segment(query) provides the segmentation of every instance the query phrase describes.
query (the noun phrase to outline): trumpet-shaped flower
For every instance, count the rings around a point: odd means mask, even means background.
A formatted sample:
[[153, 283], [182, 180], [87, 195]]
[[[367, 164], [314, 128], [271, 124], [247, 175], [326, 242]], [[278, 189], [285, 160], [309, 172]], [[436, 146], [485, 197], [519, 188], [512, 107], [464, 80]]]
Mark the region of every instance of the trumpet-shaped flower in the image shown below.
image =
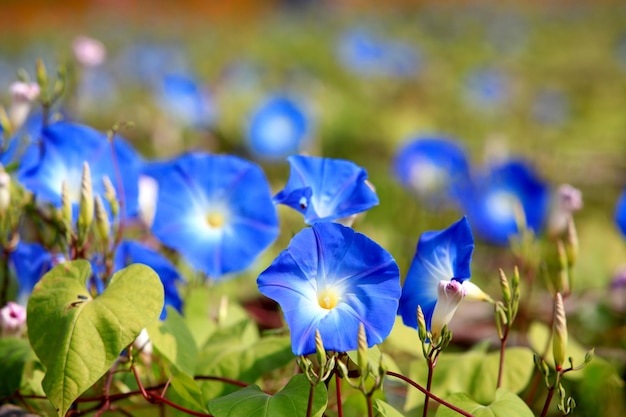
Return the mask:
[[144, 264], [152, 268], [158, 275], [164, 287], [165, 295], [165, 303], [160, 318], [165, 319], [167, 314], [166, 309], [168, 305], [174, 307], [177, 311], [182, 312], [182, 300], [178, 292], [177, 283], [181, 278], [173, 264], [160, 253], [141, 243], [132, 241], [123, 241], [119, 246], [114, 257], [114, 269], [117, 271], [131, 264], [136, 263]]
[[379, 199], [371, 186], [367, 181], [367, 173], [364, 169], [349, 161], [343, 160], [297, 155], [287, 157], [291, 167], [290, 176], [285, 188], [274, 197], [274, 202], [278, 204], [284, 204], [293, 208], [303, 214], [306, 223], [311, 225], [320, 222], [338, 220], [369, 209], [379, 203]]
[[90, 168], [94, 195], [104, 195], [105, 189], [103, 177], [108, 177], [114, 185], [118, 196], [122, 196], [121, 188], [118, 188], [116, 170], [118, 170], [122, 179], [126, 211], [126, 215], [135, 215], [137, 210], [138, 179], [141, 166], [141, 161], [133, 149], [124, 140], [117, 138], [113, 141], [115, 156], [106, 135], [87, 126], [66, 122], [57, 122], [46, 127], [41, 131], [42, 150], [39, 161], [21, 175], [20, 179], [25, 188], [33, 192], [39, 200], [51, 203], [57, 207], [61, 207], [62, 182], [66, 182], [73, 209], [73, 219], [77, 218], [81, 191], [81, 179], [84, 163], [88, 161]]
[[278, 95], [271, 97], [262, 103], [254, 112], [248, 127], [247, 136], [248, 145], [256, 156], [265, 159], [281, 159], [289, 155], [297, 153], [309, 135], [310, 121], [299, 103], [285, 96]]
[[289, 245], [257, 279], [260, 292], [280, 304], [291, 332], [292, 349], [295, 355], [305, 355], [315, 352], [315, 332], [319, 330], [326, 350], [343, 352], [357, 349], [358, 324], [363, 323], [366, 332], [367, 342], [370, 347], [383, 341], [392, 329], [401, 289], [398, 265], [390, 254], [376, 243], [364, 235], [337, 223], [323, 222], [301, 231], [292, 240]]
[[418, 242], [417, 249], [409, 270], [403, 287], [398, 314], [402, 316], [404, 324], [414, 328], [418, 328], [417, 313], [417, 307], [421, 306], [428, 330], [437, 335], [445, 324], [449, 323], [460, 302], [464, 299], [468, 292], [474, 293], [476, 289], [474, 285], [469, 283], [471, 259], [474, 247], [474, 242], [471, 229], [468, 220], [464, 217], [443, 231], [431, 231], [423, 233]]
[[158, 163], [145, 172], [157, 180], [158, 190], [156, 210], [151, 228], [154, 234], [162, 243], [176, 250], [194, 267], [217, 279], [227, 273], [239, 271], [249, 266], [260, 253], [273, 242], [279, 232], [277, 211], [271, 200], [271, 192], [266, 177], [258, 165], [234, 156], [190, 153], [171, 161]]
[[420, 136], [410, 141], [397, 152], [393, 166], [395, 175], [403, 186], [420, 197], [436, 203], [440, 203], [457, 197], [461, 189], [467, 184], [469, 177], [469, 166], [463, 149], [455, 142], [449, 138], [436, 136]]
[[477, 178], [471, 191], [463, 196], [463, 205], [475, 231], [482, 238], [491, 243], [503, 245], [508, 243], [510, 238], [519, 232], [520, 222], [535, 232], [540, 232], [548, 216], [550, 200], [550, 192], [547, 186], [530, 167], [523, 162], [514, 160], [494, 167], [486, 174]]

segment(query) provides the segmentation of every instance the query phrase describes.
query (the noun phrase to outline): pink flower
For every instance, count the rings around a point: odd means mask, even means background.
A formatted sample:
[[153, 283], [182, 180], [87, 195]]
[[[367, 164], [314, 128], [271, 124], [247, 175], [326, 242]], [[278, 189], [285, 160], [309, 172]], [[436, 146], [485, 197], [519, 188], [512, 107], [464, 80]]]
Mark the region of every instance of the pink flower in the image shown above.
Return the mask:
[[22, 306], [14, 302], [8, 302], [0, 311], [0, 323], [1, 335], [2, 337], [13, 336], [21, 336], [25, 329], [26, 319], [26, 309]]
[[103, 63], [106, 57], [106, 49], [103, 43], [95, 39], [85, 36], [78, 36], [73, 42], [72, 46], [75, 57], [80, 64], [86, 67], [95, 67]]

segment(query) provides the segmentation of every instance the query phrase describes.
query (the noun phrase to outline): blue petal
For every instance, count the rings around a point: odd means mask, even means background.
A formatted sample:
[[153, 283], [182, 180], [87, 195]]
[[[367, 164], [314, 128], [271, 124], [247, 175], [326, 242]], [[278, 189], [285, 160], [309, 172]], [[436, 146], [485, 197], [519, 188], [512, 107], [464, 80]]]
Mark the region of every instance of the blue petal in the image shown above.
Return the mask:
[[[315, 352], [315, 329], [319, 330], [326, 349], [343, 352], [356, 349], [358, 326], [362, 322], [365, 327], [369, 346], [382, 342], [392, 328], [400, 294], [399, 271], [394, 259], [380, 246], [365, 236], [339, 224], [324, 222], [303, 230], [294, 237], [289, 245], [259, 277], [257, 281], [261, 293], [275, 300], [280, 304], [291, 332], [292, 348], [295, 355], [305, 355]], [[335, 288], [340, 295], [339, 303], [329, 311], [321, 307], [318, 301], [318, 289]]]
[[44, 274], [52, 268], [52, 257], [48, 251], [41, 245], [37, 243], [28, 243], [20, 242], [15, 249], [9, 256], [14, 269], [19, 286], [18, 299], [21, 302], [27, 299], [36, 284]]
[[166, 318], [166, 306], [172, 306], [178, 311], [182, 313], [182, 300], [178, 292], [177, 283], [181, 278], [174, 265], [161, 254], [147, 246], [138, 242], [130, 241], [123, 241], [119, 246], [114, 257], [114, 271], [120, 270], [131, 264], [137, 263], [146, 265], [152, 268], [158, 275], [164, 287], [165, 295], [165, 302], [160, 317], [162, 320]]
[[[158, 181], [159, 189], [156, 212], [151, 231], [165, 244], [179, 251], [192, 266], [203, 271], [213, 278], [218, 278], [227, 273], [241, 270], [249, 266], [260, 252], [272, 243], [278, 233], [278, 219], [276, 209], [272, 202], [269, 185], [262, 170], [257, 165], [233, 156], [221, 156], [198, 153], [182, 155], [176, 160], [152, 166], [148, 172]], [[217, 230], [210, 230], [206, 217], [213, 210], [224, 211], [226, 224]]]
[[418, 195], [436, 203], [447, 201], [457, 198], [463, 189], [467, 187], [469, 179], [469, 165], [464, 150], [451, 138], [440, 136], [418, 136], [402, 147], [397, 153], [393, 163], [394, 173], [402, 185]]
[[505, 245], [509, 243], [510, 237], [518, 233], [518, 227], [514, 209], [514, 205], [516, 201], [520, 204], [525, 216], [527, 226], [538, 234], [544, 225], [548, 212], [550, 199], [549, 188], [541, 178], [524, 162], [514, 160], [492, 168], [486, 175], [478, 177], [473, 188], [468, 190], [467, 194], [462, 197], [463, 205], [474, 230], [483, 239], [494, 244]]
[[[292, 168], [286, 187], [273, 198], [277, 204], [285, 204], [303, 213], [307, 224], [314, 224], [320, 222], [337, 220], [369, 209], [379, 203], [378, 197], [373, 189], [366, 183], [367, 173], [364, 169], [349, 161], [300, 155], [294, 155], [287, 158]], [[301, 197], [308, 197], [309, 189], [311, 194], [308, 201], [304, 202]]]
[[253, 113], [247, 134], [248, 145], [256, 156], [268, 159], [281, 159], [298, 151], [309, 134], [310, 122], [304, 111], [298, 103], [289, 98], [280, 95], [271, 97], [262, 103]]
[[175, 74], [169, 74], [164, 77], [159, 95], [159, 104], [164, 112], [170, 116], [175, 120], [192, 127], [205, 127], [210, 125], [214, 121], [215, 115], [214, 104], [210, 102], [208, 95], [204, 93], [192, 77], [177, 73]]
[[430, 329], [430, 323], [437, 299], [437, 290], [440, 280], [448, 281], [453, 279], [462, 282], [470, 278], [470, 266], [474, 245], [473, 236], [468, 219], [464, 217], [443, 231], [432, 231], [423, 233], [419, 240], [415, 254], [404, 284], [398, 312], [407, 326], [417, 328], [417, 306], [421, 306], [426, 320], [427, 328]]
[[[126, 205], [126, 213], [132, 214], [137, 211], [138, 180], [141, 162], [131, 147], [121, 139], [115, 138], [116, 164], [113, 160], [111, 147], [105, 134], [86, 126], [65, 122], [58, 122], [44, 128], [41, 134], [43, 151], [39, 162], [22, 174], [20, 179], [24, 186], [42, 200], [49, 202], [58, 207], [61, 205], [61, 184], [65, 180], [71, 190], [79, 190], [84, 161], [89, 162], [94, 195], [103, 195], [105, 190], [102, 178], [108, 176], [115, 188], [118, 196], [123, 196], [117, 182], [116, 169], [119, 169], [124, 191], [123, 195]], [[74, 205], [76, 206], [79, 199], [74, 195]]]
[[615, 220], [618, 227], [622, 234], [626, 237], [626, 191], [623, 191], [618, 200], [616, 205], [615, 216]]

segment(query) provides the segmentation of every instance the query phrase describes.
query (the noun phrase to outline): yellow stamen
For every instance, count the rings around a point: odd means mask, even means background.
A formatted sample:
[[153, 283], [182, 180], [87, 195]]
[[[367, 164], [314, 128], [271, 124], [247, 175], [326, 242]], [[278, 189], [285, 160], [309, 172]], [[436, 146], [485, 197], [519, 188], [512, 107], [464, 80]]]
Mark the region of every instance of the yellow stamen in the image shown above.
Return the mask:
[[210, 213], [207, 217], [207, 222], [210, 227], [214, 228], [218, 228], [222, 227], [225, 221], [224, 217], [222, 214], [218, 213]]
[[330, 288], [326, 288], [318, 294], [318, 302], [321, 307], [328, 310], [334, 309], [340, 300], [340, 297], [334, 289]]

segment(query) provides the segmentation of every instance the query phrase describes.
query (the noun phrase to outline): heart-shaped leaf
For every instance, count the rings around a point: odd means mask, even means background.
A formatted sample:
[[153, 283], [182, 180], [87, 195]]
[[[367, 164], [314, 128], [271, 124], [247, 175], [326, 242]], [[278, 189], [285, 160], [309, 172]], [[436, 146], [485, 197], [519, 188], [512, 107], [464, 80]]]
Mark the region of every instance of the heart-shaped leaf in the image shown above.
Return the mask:
[[[483, 405], [475, 401], [468, 395], [464, 393], [457, 393], [445, 398], [448, 402], [470, 413], [476, 417], [535, 417], [532, 411], [518, 395], [503, 388], [499, 388], [496, 392], [494, 401], [488, 405]], [[445, 406], [440, 406], [437, 411], [436, 417], [456, 417], [460, 415], [457, 412]]]
[[122, 350], [130, 344], [143, 329], [158, 319], [164, 303], [164, 290], [158, 275], [147, 266], [136, 263], [114, 274], [103, 294], [93, 298], [87, 288], [87, 282], [92, 273], [90, 263], [84, 259], [60, 264], [44, 275], [34, 289], [27, 307], [27, 321], [30, 342], [35, 352], [47, 369], [42, 385], [50, 401], [57, 409], [59, 415], [64, 415], [74, 400], [94, 384], [112, 365]]
[[[272, 396], [263, 392], [258, 386], [252, 385], [228, 395], [217, 398], [209, 402], [209, 411], [216, 417], [306, 417], [309, 393], [311, 385], [305, 375], [299, 374], [293, 377], [283, 389]], [[326, 408], [327, 400], [327, 392], [324, 384], [317, 384], [314, 389], [311, 417], [320, 417]]]

